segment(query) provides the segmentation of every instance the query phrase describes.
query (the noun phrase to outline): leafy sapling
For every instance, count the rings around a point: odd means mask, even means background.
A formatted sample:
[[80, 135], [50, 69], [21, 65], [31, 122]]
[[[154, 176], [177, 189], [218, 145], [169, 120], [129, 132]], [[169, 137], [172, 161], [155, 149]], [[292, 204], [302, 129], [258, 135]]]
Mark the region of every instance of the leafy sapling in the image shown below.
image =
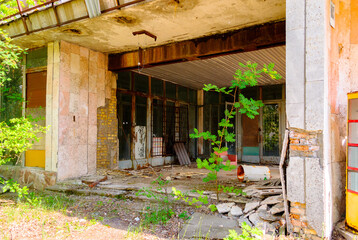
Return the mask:
[[232, 170], [237, 167], [232, 165], [228, 159], [225, 163], [221, 155], [229, 149], [225, 146], [225, 142], [234, 142], [236, 141], [234, 133], [229, 131], [234, 125], [232, 122], [236, 114], [244, 114], [252, 119], [259, 114], [258, 109], [263, 106], [262, 100], [255, 100], [247, 98], [240, 91], [248, 87], [252, 87], [257, 85], [257, 80], [264, 75], [265, 75], [272, 79], [278, 79], [282, 78], [277, 72], [273, 70], [275, 64], [271, 63], [265, 66], [261, 69], [257, 69], [258, 65], [257, 63], [246, 62], [248, 64], [239, 63], [240, 67], [245, 70], [244, 72], [239, 68], [235, 73], [234, 78], [231, 82], [231, 86], [227, 87], [221, 87], [211, 84], [205, 84], [203, 90], [206, 91], [214, 91], [222, 94], [229, 95], [234, 99], [230, 109], [224, 110], [225, 118], [220, 121], [217, 133], [211, 133], [210, 131], [200, 132], [196, 129], [194, 129], [194, 133], [189, 135], [192, 138], [202, 138], [210, 142], [212, 146], [212, 152], [209, 158], [205, 159], [201, 159], [199, 158], [196, 160], [198, 168], [204, 168], [209, 171], [207, 175], [202, 181], [207, 182], [214, 181], [216, 187], [217, 201], [219, 201], [219, 191], [218, 174], [221, 170], [228, 171]]

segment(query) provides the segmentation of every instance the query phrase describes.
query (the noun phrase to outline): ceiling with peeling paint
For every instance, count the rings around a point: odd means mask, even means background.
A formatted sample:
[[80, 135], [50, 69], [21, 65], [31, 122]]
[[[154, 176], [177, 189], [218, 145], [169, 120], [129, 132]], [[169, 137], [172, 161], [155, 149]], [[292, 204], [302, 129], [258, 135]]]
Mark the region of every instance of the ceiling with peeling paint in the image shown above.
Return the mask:
[[[249, 26], [285, 19], [285, 0], [178, 0], [148, 0], [142, 3], [104, 14], [95, 18], [78, 21], [63, 26], [45, 30], [15, 38], [14, 42], [24, 47], [31, 48], [40, 47], [51, 41], [64, 40], [98, 51], [108, 53], [122, 52], [135, 50], [139, 47], [146, 48], [174, 42], [197, 38], [239, 29]], [[86, 7], [83, 0], [74, 0], [57, 7], [61, 23], [87, 14]], [[30, 30], [42, 28], [57, 23], [52, 8], [32, 13], [28, 16], [27, 20]], [[0, 27], [10, 32], [12, 36], [25, 32], [22, 21], [19, 19]], [[133, 36], [132, 31], [146, 30], [154, 34], [158, 37], [157, 41], [145, 35]], [[101, 0], [101, 7], [110, 6], [111, 0]]]

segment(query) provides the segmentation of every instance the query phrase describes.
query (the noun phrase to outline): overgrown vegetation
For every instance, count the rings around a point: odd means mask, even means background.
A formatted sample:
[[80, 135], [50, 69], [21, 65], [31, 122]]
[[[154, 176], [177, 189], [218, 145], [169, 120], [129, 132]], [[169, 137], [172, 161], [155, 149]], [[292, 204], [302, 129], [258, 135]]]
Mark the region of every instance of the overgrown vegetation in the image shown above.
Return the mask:
[[207, 84], [203, 89], [206, 91], [213, 91], [224, 94], [229, 95], [234, 99], [230, 109], [225, 109], [225, 118], [221, 120], [217, 133], [211, 133], [210, 131], [200, 132], [196, 129], [194, 129], [194, 133], [189, 135], [192, 138], [202, 138], [209, 141], [213, 147], [213, 151], [208, 159], [201, 159], [199, 158], [196, 160], [198, 168], [204, 168], [208, 170], [208, 175], [202, 180], [205, 182], [215, 181], [217, 199], [219, 202], [219, 195], [220, 189], [218, 179], [218, 174], [220, 170], [229, 171], [233, 170], [236, 166], [232, 166], [228, 159], [225, 163], [221, 155], [223, 153], [228, 151], [228, 149], [225, 145], [226, 142], [230, 143], [235, 142], [235, 133], [228, 131], [234, 126], [232, 121], [235, 117], [236, 114], [244, 114], [252, 119], [259, 114], [258, 109], [263, 106], [262, 100], [257, 100], [246, 98], [241, 91], [246, 88], [256, 86], [259, 78], [266, 76], [272, 79], [280, 79], [281, 77], [277, 72], [273, 70], [275, 64], [264, 65], [263, 69], [257, 69], [258, 64], [249, 62], [247, 64], [239, 63], [240, 67], [246, 71], [243, 72], [240, 68], [236, 71], [230, 87], [223, 87], [221, 88], [215, 85]]
[[[17, 1], [18, 0], [1, 0], [0, 3], [0, 19], [17, 13], [19, 12]], [[24, 9], [25, 8], [30, 8], [35, 6], [46, 2], [46, 0], [27, 0], [25, 1], [19, 1], [20, 6]]]
[[255, 227], [250, 227], [247, 223], [243, 222], [241, 225], [242, 230], [242, 234], [238, 235], [238, 233], [234, 230], [229, 230], [229, 234], [224, 240], [256, 240], [262, 239], [263, 234], [262, 230], [259, 229]]
[[[14, 76], [18, 76], [18, 72], [20, 67], [20, 62], [25, 51], [12, 43], [12, 41], [4, 31], [0, 29], [0, 92], [2, 101], [12, 102], [14, 104], [7, 104], [8, 108], [1, 107], [0, 112], [1, 116], [8, 116], [9, 118], [1, 117], [0, 128], [0, 165], [6, 164], [10, 162], [14, 164], [19, 163], [22, 153], [31, 148], [34, 143], [39, 140], [38, 134], [46, 132], [47, 128], [38, 125], [34, 123], [37, 119], [30, 118], [32, 116], [24, 117], [18, 116], [21, 110], [21, 106], [23, 101], [20, 90], [13, 87], [17, 85], [19, 81], [17, 77], [14, 80]], [[27, 187], [21, 188], [13, 179], [7, 180], [0, 177], [0, 184], [4, 184], [6, 186], [1, 190], [6, 191], [17, 192], [19, 199], [27, 195], [28, 191]], [[7, 113], [14, 111], [14, 114], [9, 114]], [[12, 110], [13, 106], [16, 110]], [[3, 114], [4, 111], [8, 114]]]

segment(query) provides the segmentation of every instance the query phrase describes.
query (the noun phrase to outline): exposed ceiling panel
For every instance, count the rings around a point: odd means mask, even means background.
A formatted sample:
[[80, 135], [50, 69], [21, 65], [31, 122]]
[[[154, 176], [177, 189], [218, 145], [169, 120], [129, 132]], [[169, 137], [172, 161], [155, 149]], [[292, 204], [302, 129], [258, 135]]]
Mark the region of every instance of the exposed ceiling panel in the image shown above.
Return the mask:
[[239, 53], [215, 57], [214, 58], [177, 63], [158, 66], [135, 71], [178, 84], [196, 89], [201, 89], [203, 85], [209, 83], [217, 85], [221, 87], [230, 85], [235, 71], [239, 68], [243, 70], [238, 64], [240, 62], [245, 63], [249, 61], [257, 63], [260, 68], [265, 64], [274, 63], [275, 65], [275, 70], [283, 77], [279, 80], [275, 80], [265, 77], [259, 78], [258, 85], [272, 85], [285, 83], [285, 57], [285, 46], [279, 46], [255, 51]]

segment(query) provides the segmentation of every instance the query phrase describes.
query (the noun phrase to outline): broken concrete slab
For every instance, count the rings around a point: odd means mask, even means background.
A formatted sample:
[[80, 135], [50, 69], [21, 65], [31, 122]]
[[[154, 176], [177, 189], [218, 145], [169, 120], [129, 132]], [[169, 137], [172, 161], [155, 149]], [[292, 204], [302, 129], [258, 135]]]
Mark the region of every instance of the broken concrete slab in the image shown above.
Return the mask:
[[274, 215], [275, 214], [281, 213], [284, 212], [284, 203], [282, 202], [280, 203], [279, 203], [275, 205], [270, 209], [270, 213]]
[[258, 206], [259, 208], [260, 202], [256, 201], [258, 202], [251, 202], [246, 204], [245, 206], [244, 213], [247, 213], [257, 208]]
[[242, 209], [238, 206], [233, 206], [230, 211], [230, 214], [235, 217], [238, 217], [242, 215], [243, 213]]
[[272, 214], [267, 211], [263, 210], [260, 210], [257, 212], [260, 218], [266, 221], [273, 222], [273, 221], [277, 221], [281, 218], [280, 217], [272, 215]]
[[209, 239], [223, 239], [229, 234], [229, 230], [233, 229], [239, 233], [241, 233], [241, 230], [238, 225], [236, 220], [222, 218], [222, 217], [210, 215], [199, 213], [194, 213], [191, 217], [190, 221], [186, 224], [183, 227], [179, 233], [179, 239], [198, 239], [202, 238]]
[[283, 200], [283, 196], [281, 195], [277, 195], [279, 196], [272, 196], [267, 198], [261, 202], [261, 205], [266, 205], [264, 204], [271, 205], [276, 204], [282, 202]]
[[234, 203], [230, 202], [232, 203], [223, 203], [216, 205], [218, 212], [222, 214], [230, 212], [231, 208], [236, 204]]
[[268, 205], [266, 204], [262, 205], [257, 209], [259, 210], [263, 210], [268, 211]]
[[252, 223], [251, 223], [247, 217], [240, 217], [238, 220], [239, 226], [241, 226], [243, 222], [244, 222], [250, 226], [251, 227], [253, 227]]

